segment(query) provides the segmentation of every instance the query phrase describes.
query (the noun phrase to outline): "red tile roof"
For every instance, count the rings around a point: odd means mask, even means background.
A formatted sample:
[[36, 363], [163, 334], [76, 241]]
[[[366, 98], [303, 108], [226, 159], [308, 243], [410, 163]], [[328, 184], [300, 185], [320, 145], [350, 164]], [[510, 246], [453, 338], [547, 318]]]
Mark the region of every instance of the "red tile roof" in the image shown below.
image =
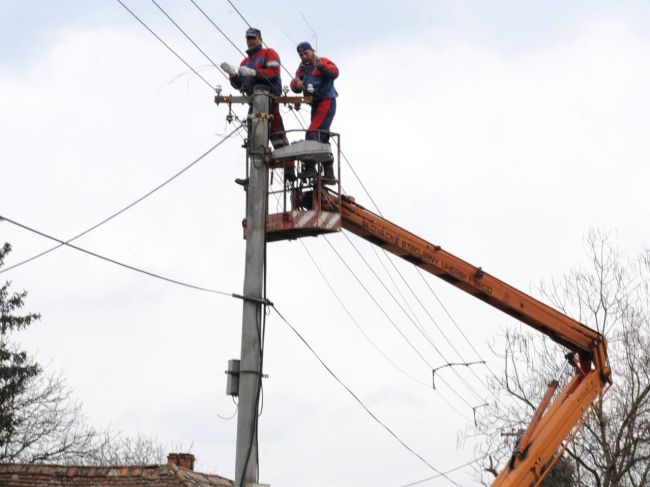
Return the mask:
[[71, 466], [27, 464], [0, 464], [0, 486], [7, 487], [155, 487], [233, 487], [233, 481], [216, 475], [204, 474], [174, 465], [126, 466]]

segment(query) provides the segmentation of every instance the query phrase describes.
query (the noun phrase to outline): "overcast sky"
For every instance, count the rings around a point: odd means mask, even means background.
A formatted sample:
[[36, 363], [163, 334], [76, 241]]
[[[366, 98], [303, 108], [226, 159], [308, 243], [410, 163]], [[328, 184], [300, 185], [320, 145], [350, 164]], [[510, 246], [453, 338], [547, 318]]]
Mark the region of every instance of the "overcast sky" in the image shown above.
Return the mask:
[[[426, 1], [376, 2], [372, 6], [350, 2], [280, 2], [235, 2], [248, 21], [261, 29], [267, 43], [276, 48], [290, 73], [298, 66], [295, 43], [307, 39], [340, 67], [338, 112], [332, 128], [341, 133], [344, 152], [385, 217], [534, 296], [539, 281], [559, 276], [584, 261], [586, 232], [592, 227], [610, 231], [623, 252], [635, 252], [650, 242], [649, 213], [650, 14], [644, 1]], [[146, 193], [207, 150], [229, 131], [226, 107], [213, 105], [213, 92], [114, 0], [0, 2], [0, 214], [60, 238], [70, 238]], [[225, 390], [227, 360], [240, 355], [241, 302], [152, 279], [66, 248], [0, 276], [29, 291], [28, 310], [42, 312], [43, 320], [18, 336], [22, 344], [49, 370], [63, 373], [95, 426], [109, 426], [126, 434], [155, 434], [164, 445], [183, 445], [197, 456], [200, 469], [233, 477], [236, 420], [220, 420], [236, 410]], [[448, 369], [436, 391], [411, 381], [374, 349], [334, 297], [305, 250], [309, 251], [359, 326], [394, 363], [421, 382], [429, 383], [431, 372], [402, 339], [329, 246], [333, 246], [432, 366], [444, 363], [382, 287], [343, 234], [330, 237], [269, 244], [268, 295], [334, 371], [401, 438], [439, 471], [453, 468], [474, 458], [473, 447], [456, 439], [474, 421], [471, 407], [493, 399], [480, 381], [465, 370], [459, 371], [472, 390]], [[434, 474], [369, 417], [274, 314], [269, 315], [266, 335], [264, 407], [260, 421], [261, 481], [274, 485], [347, 486], [400, 486]], [[203, 161], [142, 203], [76, 242], [84, 248], [181, 281], [228, 292], [242, 292], [245, 241], [240, 236], [245, 194], [232, 180], [245, 172], [240, 137], [232, 137]], [[347, 236], [391, 291], [418, 318], [446, 357], [457, 359], [448, 342], [454, 343], [464, 360], [478, 359], [413, 267], [393, 261], [442, 331], [438, 330], [382, 254], [357, 237]], [[514, 321], [439, 281], [426, 279], [481, 357], [500, 370], [485, 344]], [[188, 0], [158, 1], [215, 62], [239, 63], [240, 55]], [[213, 85], [228, 83], [149, 0], [124, 0], [127, 5]], [[7, 267], [51, 246], [49, 242], [3, 221], [0, 238], [13, 244]], [[198, 2], [222, 30], [243, 50], [246, 24], [226, 1]], [[346, 164], [342, 165], [343, 185], [363, 206], [374, 207]], [[468, 468], [449, 476], [463, 486], [473, 486]], [[451, 486], [447, 479], [435, 479], [422, 485]], [[285, 114], [287, 128], [299, 128], [294, 116]]]

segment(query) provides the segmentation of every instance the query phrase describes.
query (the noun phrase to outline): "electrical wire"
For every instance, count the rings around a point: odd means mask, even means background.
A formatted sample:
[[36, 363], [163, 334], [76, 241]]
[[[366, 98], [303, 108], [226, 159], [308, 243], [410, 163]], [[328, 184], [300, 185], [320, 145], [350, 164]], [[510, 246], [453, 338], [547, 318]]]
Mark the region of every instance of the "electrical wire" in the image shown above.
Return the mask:
[[[435, 344], [431, 338], [421, 326], [413, 319], [390, 291], [386, 285], [377, 274], [373, 267], [368, 262], [349, 237], [345, 231], [343, 234], [372, 273], [411, 322], [422, 335], [425, 339], [444, 361], [448, 363], [450, 360], [445, 355]], [[452, 368], [458, 377], [472, 394], [480, 401], [484, 400], [469, 383], [464, 378], [456, 369]], [[472, 406], [463, 398], [459, 395], [455, 388], [451, 390], [471, 408]]]
[[405, 376], [414, 382], [429, 389], [431, 388], [431, 385], [417, 379], [403, 369], [398, 365], [384, 352], [378, 346], [370, 337], [360, 325], [343, 302], [331, 284], [307, 247], [301, 239], [300, 241], [301, 244], [319, 273], [338, 302], [357, 328], [376, 351], [386, 359], [391, 365]]
[[272, 308], [277, 313], [280, 318], [294, 333], [302, 342], [326, 370], [354, 399], [365, 411], [376, 422], [396, 440], [409, 452], [417, 458], [429, 468], [446, 479], [454, 485], [461, 487], [460, 485], [447, 476], [447, 474], [439, 470], [432, 465], [418, 453], [409, 446], [391, 429], [373, 413], [355, 393], [341, 380], [323, 360], [306, 340], [288, 320], [284, 316], [274, 304]]
[[[464, 333], [448, 310], [433, 290], [424, 277], [421, 270], [416, 266], [414, 266], [427, 285], [430, 291], [434, 296], [445, 312], [462, 336], [479, 358], [484, 362], [487, 369], [494, 378], [498, 378], [498, 377], [478, 352], [474, 346]], [[357, 173], [351, 163], [341, 149], [341, 155], [345, 161], [373, 205], [378, 214], [383, 217], [383, 215], [380, 209], [370, 193]], [[501, 402], [501, 400], [493, 389], [488, 386], [476, 373], [476, 372], [470, 369], [471, 373], [478, 378], [480, 383], [493, 395], [498, 402]], [[384, 253], [394, 267], [392, 260], [384, 249]], [[443, 332], [443, 336], [447, 337]]]
[[391, 318], [381, 305], [350, 267], [326, 236], [324, 236], [325, 240], [333, 251], [355, 278], [356, 280], [376, 305], [389, 320], [390, 322], [396, 330], [408, 344], [413, 351], [419, 356], [429, 369], [432, 369], [433, 367], [412, 342], [408, 338]]
[[83, 253], [130, 270], [161, 280], [188, 288], [214, 294], [232, 297], [240, 297], [232, 293], [216, 290], [195, 285], [164, 276], [127, 264], [123, 263], [111, 258], [103, 256], [91, 251], [77, 246], [52, 236], [9, 218], [0, 214], [0, 221], [5, 221], [23, 229], [76, 250]]
[[402, 292], [400, 288], [386, 266], [383, 259], [381, 259], [378, 251], [375, 245], [369, 243], [369, 247], [373, 252], [377, 260], [381, 265], [392, 284], [394, 288], [399, 295], [401, 299], [408, 308], [411, 314], [418, 323], [421, 324], [413, 308]]
[[[400, 367], [383, 352], [357, 322], [336, 292], [325, 275], [315, 259], [302, 240], [300, 240], [303, 247], [314, 264], [318, 271], [337, 300], [342, 307], [362, 334], [375, 349], [394, 367], [411, 380], [420, 385], [429, 389], [433, 387], [417, 379], [409, 374]], [[469, 419], [463, 414], [443, 395], [441, 395], [444, 402], [465, 421], [469, 421]], [[339, 254], [339, 257], [354, 276], [354, 273]], [[445, 385], [449, 386], [443, 379]], [[384, 313], [389, 319], [390, 321], [390, 317]], [[278, 200], [278, 196], [276, 195], [276, 200]], [[469, 406], [469, 403], [465, 403]]]
[[[384, 352], [378, 346], [360, 325], [351, 313], [325, 275], [323, 271], [305, 244], [303, 240], [300, 240], [300, 243], [321, 276], [332, 293], [345, 312], [357, 328], [376, 351], [396, 369], [405, 376], [414, 382], [428, 389], [431, 389], [431, 385], [417, 379], [403, 369], [398, 365]], [[279, 205], [279, 197], [275, 194], [276, 200]]]
[[246, 55], [230, 38], [211, 18], [194, 0], [189, 0], [203, 15], [226, 39], [242, 56], [246, 57]]
[[[456, 328], [480, 360], [484, 360], [468, 338], [462, 330], [462, 329], [450, 313], [447, 308], [430, 285], [426, 279], [420, 268], [416, 266], [416, 270], [424, 282], [431, 293], [440, 305]], [[489, 366], [486, 361], [486, 366], [494, 378], [498, 378], [496, 374], [491, 370]]]
[[206, 54], [186, 32], [181, 28], [161, 6], [155, 0], [151, 0], [154, 4], [168, 19], [194, 46], [227, 80], [229, 80], [229, 76]]
[[227, 0], [228, 2], [233, 8], [243, 21], [247, 24], [250, 29], [251, 25], [241, 13], [233, 3], [229, 0]]
[[123, 7], [144, 27], [160, 42], [182, 62], [198, 77], [212, 90], [215, 88], [202, 76], [173, 49], [164, 41], [149, 27], [130, 9], [120, 0], [115, 0]]
[[[476, 458], [470, 461], [458, 466], [448, 470], [443, 473], [445, 474], [449, 474], [465, 468], [481, 461], [490, 456], [487, 454], [482, 457]], [[402, 485], [401, 487], [411, 487], [432, 480], [439, 478], [444, 475], [440, 474], [436, 474], [436, 475], [425, 478], [417, 481]]]
[[[394, 270], [400, 277], [420, 306], [424, 311], [430, 320], [462, 362], [469, 362], [462, 355], [437, 322], [433, 317], [422, 301], [397, 267], [386, 251], [384, 249], [384, 254], [392, 266]], [[457, 325], [442, 303], [427, 282], [427, 286], [434, 295], [447, 314], [452, 320], [463, 337], [467, 341], [474, 352], [478, 356], [480, 361], [490, 370], [486, 361], [480, 355]], [[474, 370], [470, 368], [470, 372], [488, 392], [494, 397], [496, 401], [503, 404], [502, 400], [496, 393]], [[419, 267], [415, 266], [422, 278], [424, 278]]]
[[[400, 335], [409, 345], [430, 369], [434, 368], [421, 353], [402, 331], [395, 322], [380, 304], [347, 263], [342, 257], [326, 236], [325, 239], [334, 252], [344, 265], [352, 274], [356, 281], [360, 284], [362, 288], [375, 304], [382, 312], [391, 324]], [[448, 386], [453, 393], [470, 408], [473, 406], [442, 378], [441, 377], [441, 382]], [[446, 402], [448, 406], [458, 413], [462, 417], [467, 420], [467, 418], [456, 408], [452, 404], [444, 395], [441, 395], [442, 399]]]
[[139, 198], [101, 221], [62, 243], [4, 269], [0, 269], [0, 274], [11, 270], [28, 263], [49, 253], [65, 245], [78, 239], [96, 229], [135, 206], [177, 178], [199, 162], [230, 138], [235, 133], [239, 131], [238, 127], [228, 134], [221, 140], [194, 160], [189, 164], [169, 178]]

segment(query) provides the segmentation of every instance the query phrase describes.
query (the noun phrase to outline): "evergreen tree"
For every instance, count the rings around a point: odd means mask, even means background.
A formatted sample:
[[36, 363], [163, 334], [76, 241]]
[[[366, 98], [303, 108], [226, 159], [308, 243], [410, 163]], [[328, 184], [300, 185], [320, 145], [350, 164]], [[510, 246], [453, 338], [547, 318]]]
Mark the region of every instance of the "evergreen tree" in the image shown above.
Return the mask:
[[[6, 282], [0, 289], [0, 449], [4, 449], [20, 426], [20, 418], [16, 413], [15, 404], [20, 395], [24, 393], [29, 381], [34, 378], [41, 372], [40, 367], [29, 358], [25, 352], [18, 349], [9, 339], [11, 333], [25, 328], [40, 319], [40, 315], [35, 313], [20, 314], [27, 292], [14, 292], [10, 290], [11, 282]], [[5, 256], [11, 251], [11, 246], [7, 242], [0, 249], [0, 269], [3, 265]]]

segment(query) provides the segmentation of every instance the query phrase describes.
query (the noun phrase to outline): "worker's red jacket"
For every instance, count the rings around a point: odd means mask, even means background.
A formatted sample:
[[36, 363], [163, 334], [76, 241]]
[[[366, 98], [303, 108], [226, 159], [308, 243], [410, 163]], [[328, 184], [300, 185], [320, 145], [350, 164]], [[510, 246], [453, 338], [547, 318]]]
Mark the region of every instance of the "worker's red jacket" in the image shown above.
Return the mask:
[[245, 51], [249, 55], [239, 64], [256, 70], [256, 76], [243, 76], [237, 75], [231, 79], [231, 85], [237, 89], [243, 89], [247, 96], [251, 96], [255, 85], [264, 85], [269, 86], [272, 94], [277, 96], [281, 94], [282, 86], [280, 72], [280, 60], [279, 56], [275, 50], [259, 46]]
[[301, 80], [304, 86], [305, 93], [309, 84], [313, 85], [314, 91], [313, 96], [316, 101], [323, 99], [337, 97], [338, 95], [334, 87], [334, 80], [339, 76], [339, 71], [336, 65], [329, 59], [322, 57], [320, 59], [322, 64], [318, 66], [314, 66], [313, 64], [301, 63], [297, 71], [294, 80], [292, 80], [290, 86], [293, 92], [298, 93], [301, 91], [296, 85], [295, 78]]

